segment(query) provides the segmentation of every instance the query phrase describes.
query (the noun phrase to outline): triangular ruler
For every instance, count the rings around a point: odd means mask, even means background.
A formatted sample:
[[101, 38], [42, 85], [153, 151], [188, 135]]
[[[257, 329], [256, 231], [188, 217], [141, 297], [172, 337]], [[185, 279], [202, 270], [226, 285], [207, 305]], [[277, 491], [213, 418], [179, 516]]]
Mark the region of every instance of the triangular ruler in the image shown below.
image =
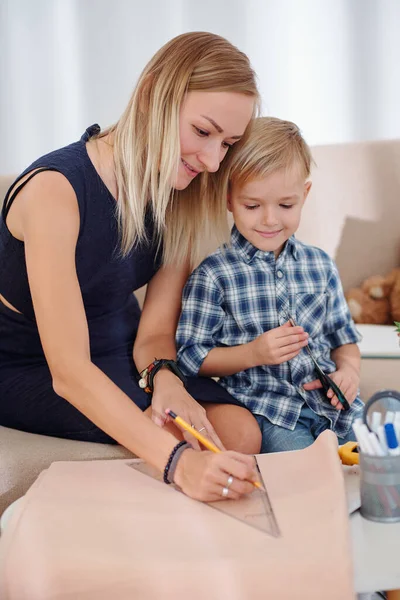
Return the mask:
[[[267, 492], [256, 488], [251, 494], [238, 500], [224, 500], [205, 503], [209, 506], [223, 513], [265, 533], [274, 537], [278, 537], [281, 535], [277, 521]], [[158, 470], [141, 460], [129, 461], [128, 466], [163, 483], [163, 479], [162, 475]], [[257, 464], [258, 474], [265, 491], [266, 487]], [[173, 486], [177, 491], [181, 491], [177, 486]]]

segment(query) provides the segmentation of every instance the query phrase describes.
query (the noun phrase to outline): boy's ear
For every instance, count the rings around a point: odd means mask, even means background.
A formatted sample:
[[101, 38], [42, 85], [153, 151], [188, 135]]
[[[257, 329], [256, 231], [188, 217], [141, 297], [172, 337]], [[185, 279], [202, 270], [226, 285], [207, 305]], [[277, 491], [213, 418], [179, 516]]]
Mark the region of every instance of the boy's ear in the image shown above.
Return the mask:
[[304, 195], [303, 202], [305, 201], [309, 193], [312, 186], [312, 182], [311, 181], [307, 181], [305, 184], [304, 189]]
[[232, 212], [231, 198], [231, 194], [228, 190], [227, 197], [227, 208], [229, 212]]

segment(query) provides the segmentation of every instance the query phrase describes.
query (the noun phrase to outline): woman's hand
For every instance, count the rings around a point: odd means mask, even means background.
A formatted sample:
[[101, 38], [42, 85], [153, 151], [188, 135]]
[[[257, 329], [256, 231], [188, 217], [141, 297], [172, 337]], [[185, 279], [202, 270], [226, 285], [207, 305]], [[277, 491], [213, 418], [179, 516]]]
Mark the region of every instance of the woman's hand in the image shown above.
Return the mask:
[[[215, 454], [208, 451], [200, 452], [188, 448], [180, 456], [175, 473], [174, 481], [182, 490], [186, 494], [194, 499], [207, 502], [225, 499], [238, 499], [244, 495], [250, 494], [255, 488], [251, 482], [257, 480], [254, 457], [249, 455], [245, 455], [232, 451], [227, 451]], [[227, 494], [223, 495], [224, 488], [228, 489]]]
[[[160, 369], [154, 377], [154, 389], [152, 401], [152, 420], [158, 425], [162, 427], [167, 423], [173, 420], [165, 414], [165, 410], [169, 408], [213, 442], [220, 449], [225, 450], [213, 427], [207, 418], [205, 409], [187, 392], [182, 383], [172, 372], [166, 369]], [[191, 435], [184, 430], [183, 436], [193, 447], [200, 449], [198, 441]]]

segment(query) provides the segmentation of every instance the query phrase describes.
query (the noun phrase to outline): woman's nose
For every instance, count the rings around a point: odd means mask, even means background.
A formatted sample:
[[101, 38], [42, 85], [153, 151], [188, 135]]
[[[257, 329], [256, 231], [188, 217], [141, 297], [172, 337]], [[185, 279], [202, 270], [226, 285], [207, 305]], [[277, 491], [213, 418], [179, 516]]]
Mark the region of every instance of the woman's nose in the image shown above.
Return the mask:
[[198, 156], [199, 159], [204, 166], [207, 171], [212, 173], [218, 170], [223, 157], [221, 147], [218, 142], [218, 144], [211, 144], [201, 152]]

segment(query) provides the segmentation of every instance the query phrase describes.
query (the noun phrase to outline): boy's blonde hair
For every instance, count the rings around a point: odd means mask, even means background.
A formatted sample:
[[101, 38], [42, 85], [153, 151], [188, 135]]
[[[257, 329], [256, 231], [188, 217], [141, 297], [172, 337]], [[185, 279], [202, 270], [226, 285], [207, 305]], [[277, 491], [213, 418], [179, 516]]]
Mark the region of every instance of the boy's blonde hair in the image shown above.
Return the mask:
[[[204, 239], [212, 238], [217, 246], [224, 238], [227, 230], [226, 207], [224, 201], [227, 191], [227, 181], [222, 172], [213, 174], [201, 173], [185, 190], [177, 191], [171, 187], [180, 163], [179, 115], [182, 103], [188, 91], [236, 92], [254, 97], [258, 108], [258, 93], [254, 74], [247, 56], [222, 37], [206, 32], [191, 32], [176, 37], [161, 48], [143, 70], [126, 110], [116, 125], [101, 134], [114, 133], [114, 157], [118, 194], [118, 212], [123, 254], [128, 253], [136, 243], [146, 238], [144, 222], [145, 214], [150, 202], [160, 242], [162, 241], [164, 262], [178, 264], [189, 258], [192, 267], [201, 260], [204, 249]], [[230, 162], [228, 155], [223, 161]]]
[[243, 186], [251, 180], [261, 179], [271, 173], [281, 169], [290, 169], [295, 166], [299, 167], [306, 180], [310, 175], [312, 160], [311, 150], [305, 141], [297, 125], [292, 122], [272, 117], [261, 117], [253, 120], [249, 129], [247, 138], [245, 142], [239, 141], [235, 146], [232, 153], [229, 173], [228, 177], [231, 185]]

